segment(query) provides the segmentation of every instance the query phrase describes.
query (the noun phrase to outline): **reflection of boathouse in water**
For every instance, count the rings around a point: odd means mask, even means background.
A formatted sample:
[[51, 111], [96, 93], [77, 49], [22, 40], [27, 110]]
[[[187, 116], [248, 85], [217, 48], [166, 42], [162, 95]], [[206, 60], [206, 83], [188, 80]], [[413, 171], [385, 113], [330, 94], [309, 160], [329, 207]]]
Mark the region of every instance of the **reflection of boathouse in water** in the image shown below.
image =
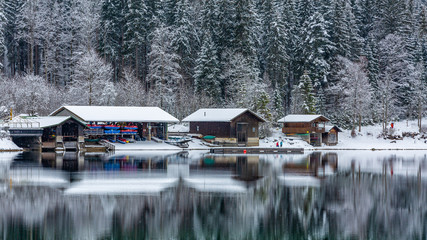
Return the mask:
[[297, 175], [304, 176], [323, 177], [329, 174], [337, 172], [338, 167], [338, 155], [335, 153], [327, 153], [323, 154], [320, 152], [314, 152], [309, 155], [304, 160], [297, 162], [288, 162], [282, 165], [284, 175]]

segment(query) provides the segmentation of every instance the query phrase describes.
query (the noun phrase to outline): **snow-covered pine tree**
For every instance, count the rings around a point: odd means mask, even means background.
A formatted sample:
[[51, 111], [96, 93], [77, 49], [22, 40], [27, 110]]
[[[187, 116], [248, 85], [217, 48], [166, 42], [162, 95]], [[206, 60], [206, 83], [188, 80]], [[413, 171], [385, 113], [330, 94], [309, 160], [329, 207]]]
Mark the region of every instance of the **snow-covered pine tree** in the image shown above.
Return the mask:
[[343, 116], [351, 116], [351, 122], [352, 130], [354, 131], [357, 123], [359, 127], [359, 133], [361, 130], [361, 124], [370, 113], [368, 109], [371, 104], [372, 98], [372, 91], [367, 74], [366, 65], [367, 63], [366, 58], [362, 57], [357, 62], [353, 62], [348, 59], [343, 57], [339, 57], [340, 65], [342, 67], [338, 73], [341, 80], [331, 87], [331, 89], [341, 95], [339, 104], [339, 107], [342, 112]]
[[380, 76], [378, 80], [378, 91], [381, 98], [381, 108], [383, 127], [384, 131], [388, 123], [393, 118], [403, 117], [407, 115], [408, 105], [409, 100], [405, 97], [409, 96], [403, 92], [406, 88], [410, 87], [412, 79], [410, 73], [414, 71], [414, 67], [408, 60], [408, 54], [400, 37], [391, 33], [384, 38], [379, 44], [379, 49], [380, 59], [379, 64], [380, 68]]
[[280, 85], [285, 86], [286, 82], [289, 58], [286, 51], [287, 34], [281, 13], [282, 11], [281, 1], [265, 1], [263, 12], [264, 17], [263, 22], [264, 29], [263, 48], [263, 58], [265, 62], [265, 72], [264, 77], [270, 81], [272, 86]]
[[256, 71], [259, 75], [259, 67], [257, 54], [258, 52], [257, 50], [260, 44], [256, 34], [256, 33], [261, 31], [259, 26], [260, 20], [255, 10], [254, 4], [252, 0], [234, 0], [235, 14], [235, 23], [234, 32], [233, 47], [234, 51], [241, 53], [245, 58], [247, 58], [251, 65], [252, 71]]
[[183, 83], [179, 65], [180, 58], [174, 51], [171, 40], [172, 34], [170, 28], [165, 26], [161, 21], [158, 28], [152, 33], [152, 39], [151, 50], [148, 56], [150, 61], [148, 74], [147, 76], [147, 80], [150, 84], [151, 91], [155, 93], [155, 104], [172, 113], [174, 107], [177, 90]]
[[103, 0], [101, 10], [100, 17], [99, 40], [98, 50], [101, 56], [109, 62], [111, 62], [114, 70], [113, 78], [114, 82], [119, 80], [122, 67], [123, 59], [123, 39], [125, 23], [124, 10], [125, 1], [121, 0]]
[[[6, 19], [4, 11], [5, 7], [5, 3], [4, 0], [0, 0], [0, 56], [4, 56], [5, 44], [5, 32], [4, 34]], [[2, 63], [5, 58], [3, 57], [4, 58], [0, 60], [0, 69], [4, 68], [3, 67], [3, 63]]]
[[36, 61], [37, 59], [35, 52], [39, 45], [39, 40], [41, 37], [39, 29], [40, 25], [39, 19], [40, 9], [38, 6], [40, 3], [35, 0], [29, 0], [24, 2], [17, 18], [18, 26], [17, 24], [18, 31], [17, 38], [24, 43], [23, 49], [19, 49], [21, 50], [25, 49], [25, 59], [21, 59], [25, 66], [23, 70], [28, 74], [37, 74], [39, 68], [35, 65], [39, 62]]
[[294, 113], [311, 114], [315, 114], [316, 112], [317, 98], [316, 98], [311, 78], [310, 77], [308, 71], [304, 71], [304, 73], [301, 77], [299, 84], [294, 87], [292, 94], [296, 96], [292, 96], [294, 102], [292, 103], [293, 107], [292, 108]]
[[407, 1], [401, 0], [378, 0], [376, 3], [377, 14], [374, 16], [376, 17], [375, 21], [375, 25], [374, 29], [379, 39], [383, 39], [388, 35], [398, 32], [402, 29], [405, 12], [405, 2]]
[[425, 67], [423, 66], [421, 62], [419, 62], [416, 66], [413, 76], [415, 81], [414, 90], [414, 96], [413, 103], [415, 107], [417, 122], [419, 130], [421, 133], [423, 124], [422, 125], [422, 120], [425, 114], [427, 102], [427, 80]]
[[220, 78], [220, 68], [218, 59], [216, 46], [209, 32], [205, 32], [203, 43], [197, 58], [194, 76], [194, 81], [195, 89], [197, 93], [204, 93], [215, 101], [219, 101], [222, 97], [221, 85]]
[[5, 0], [4, 4], [4, 13], [6, 20], [5, 24], [3, 25], [4, 29], [4, 36], [5, 52], [4, 50], [5, 57], [3, 61], [4, 65], [4, 71], [7, 76], [14, 76], [16, 72], [22, 71], [24, 69], [18, 69], [24, 64], [18, 64], [24, 59], [21, 59], [21, 54], [17, 53], [20, 51], [20, 45], [24, 43], [19, 43], [18, 34], [18, 25], [21, 23], [17, 21], [19, 16], [20, 16], [20, 12], [24, 3], [23, 0]]
[[260, 94], [264, 91], [265, 93], [265, 86], [260, 82], [260, 78], [251, 70], [251, 65], [249, 60], [240, 53], [232, 53], [228, 55], [229, 62], [225, 66], [221, 75], [221, 79], [223, 79], [225, 83], [225, 98], [227, 105], [232, 107], [249, 108], [255, 110]]
[[283, 86], [281, 87], [277, 85], [274, 88], [273, 92], [272, 101], [272, 117], [274, 120], [278, 120], [280, 118], [284, 115], [285, 115], [284, 106], [285, 106], [283, 93], [286, 92], [282, 89], [284, 88]]
[[103, 104], [106, 102], [102, 95], [107, 94], [104, 90], [107, 86], [110, 87], [108, 82], [112, 80], [112, 66], [101, 59], [94, 50], [91, 50], [81, 56], [76, 65], [72, 78], [72, 82], [67, 86], [68, 90], [69, 102], [78, 105], [98, 105]]
[[146, 48], [148, 43], [147, 34], [147, 27], [148, 23], [147, 14], [147, 7], [145, 1], [135, 0], [127, 0], [127, 4], [125, 6], [125, 13], [124, 15], [125, 21], [123, 45], [123, 50], [125, 59], [127, 60], [129, 65], [133, 67], [136, 77], [144, 76], [146, 75], [145, 68], [141, 66], [144, 61], [146, 57]]
[[330, 54], [335, 48], [333, 43], [329, 40], [330, 38], [326, 28], [326, 22], [321, 14], [317, 11], [315, 11], [314, 14], [307, 19], [304, 25], [305, 32], [303, 34], [304, 44], [302, 54], [304, 63], [304, 67], [310, 72], [310, 76], [313, 80], [315, 90], [318, 89], [324, 81], [330, 70], [329, 58]]
[[193, 8], [190, 4], [188, 0], [180, 0], [176, 3], [175, 20], [173, 27], [173, 33], [172, 44], [176, 52], [180, 57], [180, 65], [182, 72], [182, 74], [187, 83], [191, 83], [192, 77], [194, 73], [194, 68], [197, 51], [200, 47], [200, 41], [195, 23], [193, 17], [195, 13]]
[[287, 38], [285, 45], [285, 50], [288, 56], [289, 56], [287, 70], [288, 75], [287, 78], [287, 83], [284, 94], [285, 100], [285, 114], [287, 114], [290, 108], [291, 100], [291, 91], [294, 85], [298, 82], [298, 78], [302, 73], [300, 67], [302, 60], [302, 42], [300, 33], [302, 32], [301, 28], [298, 24], [299, 21], [297, 17], [298, 16], [297, 11], [296, 0], [286, 0], [284, 4], [283, 12], [282, 16]]

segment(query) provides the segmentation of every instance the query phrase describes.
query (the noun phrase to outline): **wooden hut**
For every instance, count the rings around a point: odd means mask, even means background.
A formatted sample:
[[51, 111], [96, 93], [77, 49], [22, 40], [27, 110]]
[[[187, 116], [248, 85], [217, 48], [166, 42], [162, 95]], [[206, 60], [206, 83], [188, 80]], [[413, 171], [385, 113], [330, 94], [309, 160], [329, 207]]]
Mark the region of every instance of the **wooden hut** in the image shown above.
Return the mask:
[[8, 124], [8, 128], [13, 141], [19, 146], [24, 148], [57, 149], [65, 150], [66, 148], [71, 149], [78, 150], [84, 147], [83, 129], [87, 128], [86, 123], [71, 116], [20, 116], [13, 119]]
[[325, 131], [326, 132], [322, 133], [322, 142], [327, 145], [330, 146], [332, 146], [337, 145], [338, 141], [338, 132], [342, 132], [342, 130], [336, 126], [325, 125]]
[[326, 122], [330, 121], [329, 119], [321, 115], [288, 115], [283, 118], [278, 121], [278, 122], [283, 124], [282, 132], [287, 135], [296, 135], [301, 137], [302, 139], [315, 146], [320, 146], [322, 142], [322, 135], [325, 131]]
[[204, 136], [210, 136], [215, 137], [215, 142], [225, 145], [252, 146], [259, 146], [259, 124], [266, 121], [260, 116], [248, 109], [239, 108], [237, 109], [200, 109], [183, 119], [182, 122], [189, 122], [189, 132], [193, 134], [200, 134]]
[[136, 136], [140, 138], [150, 140], [154, 137], [161, 139], [168, 139], [168, 134], [167, 130], [168, 123], [176, 123], [180, 121], [165, 111], [157, 107], [136, 107], [114, 106], [63, 106], [49, 114], [52, 116], [72, 116], [78, 119], [95, 125], [100, 124], [110, 124], [123, 128], [130, 125], [135, 126], [138, 129], [134, 132], [128, 132], [120, 130], [114, 131], [108, 131], [96, 129], [85, 132], [86, 136], [95, 136], [97, 137], [105, 135], [110, 136], [114, 138], [118, 135], [122, 136], [127, 135], [132, 137]]

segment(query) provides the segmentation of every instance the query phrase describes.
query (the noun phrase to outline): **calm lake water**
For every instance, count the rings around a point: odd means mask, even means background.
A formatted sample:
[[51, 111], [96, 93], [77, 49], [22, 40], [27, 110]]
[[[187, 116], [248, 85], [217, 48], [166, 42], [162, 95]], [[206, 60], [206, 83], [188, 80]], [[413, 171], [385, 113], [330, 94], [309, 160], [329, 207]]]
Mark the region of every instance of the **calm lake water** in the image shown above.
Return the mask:
[[298, 155], [213, 155], [201, 152], [118, 152], [114, 154], [46, 153], [0, 153], [0, 239], [427, 239], [427, 153], [423, 151], [359, 151], [315, 152]]

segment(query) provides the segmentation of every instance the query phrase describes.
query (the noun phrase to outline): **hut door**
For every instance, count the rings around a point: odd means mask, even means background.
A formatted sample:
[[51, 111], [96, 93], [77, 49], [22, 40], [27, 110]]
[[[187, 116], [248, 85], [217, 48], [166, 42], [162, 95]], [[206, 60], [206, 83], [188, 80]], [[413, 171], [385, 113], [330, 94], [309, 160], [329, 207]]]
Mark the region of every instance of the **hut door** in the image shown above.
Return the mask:
[[64, 142], [65, 140], [72, 141], [76, 141], [79, 134], [78, 128], [79, 128], [77, 124], [75, 123], [66, 123], [62, 125], [62, 134], [64, 137]]
[[237, 143], [247, 143], [247, 136], [248, 124], [246, 123], [237, 123]]

